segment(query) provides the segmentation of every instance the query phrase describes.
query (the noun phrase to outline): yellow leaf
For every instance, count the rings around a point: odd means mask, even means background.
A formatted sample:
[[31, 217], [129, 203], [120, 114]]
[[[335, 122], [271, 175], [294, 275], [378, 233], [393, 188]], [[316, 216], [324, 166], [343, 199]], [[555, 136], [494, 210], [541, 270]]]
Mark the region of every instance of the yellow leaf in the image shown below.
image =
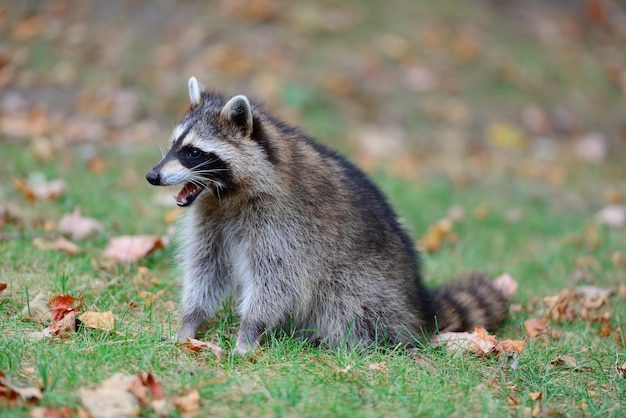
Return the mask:
[[91, 328], [98, 329], [105, 331], [112, 331], [114, 328], [115, 317], [111, 311], [104, 312], [100, 312], [86, 311], [77, 317], [82, 322], [84, 326]]

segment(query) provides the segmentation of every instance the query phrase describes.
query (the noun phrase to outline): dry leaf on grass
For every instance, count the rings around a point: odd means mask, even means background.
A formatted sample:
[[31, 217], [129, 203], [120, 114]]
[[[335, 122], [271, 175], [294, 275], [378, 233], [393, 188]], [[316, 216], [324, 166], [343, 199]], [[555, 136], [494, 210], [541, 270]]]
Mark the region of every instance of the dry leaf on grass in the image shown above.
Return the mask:
[[615, 367], [615, 369], [619, 377], [624, 378], [626, 378], [626, 362], [621, 365], [621, 366], [616, 364]]
[[43, 396], [40, 389], [36, 387], [19, 387], [11, 384], [5, 376], [3, 372], [0, 371], [0, 406], [8, 406], [13, 407], [21, 404], [34, 405], [38, 400], [42, 399]]
[[0, 293], [5, 290], [8, 286], [7, 283], [1, 282], [0, 283]]
[[510, 298], [517, 291], [518, 285], [517, 281], [513, 277], [507, 273], [505, 273], [500, 276], [496, 278], [492, 281], [492, 285], [503, 294], [506, 298]]
[[79, 418], [89, 418], [89, 414], [84, 410], [80, 409], [76, 409], [66, 406], [60, 407], [38, 407], [34, 408], [29, 411], [29, 418], [70, 418], [74, 417]]
[[85, 311], [78, 316], [77, 319], [82, 322], [82, 325], [89, 328], [99, 329], [105, 331], [111, 331], [114, 329], [115, 319], [113, 313], [110, 311], [105, 312], [101, 312]]
[[387, 366], [385, 362], [381, 362], [383, 363], [374, 363], [369, 365], [369, 369], [375, 371], [385, 371], [387, 370]]
[[495, 336], [488, 334], [486, 330], [480, 327], [476, 327], [473, 333], [465, 332], [447, 332], [439, 334], [432, 338], [431, 342], [436, 346], [444, 345], [450, 350], [460, 353], [468, 352], [482, 356], [486, 356], [508, 352], [520, 353], [524, 350], [525, 340], [510, 340], [498, 341]]
[[56, 200], [66, 192], [66, 184], [64, 180], [58, 179], [47, 181], [42, 178], [37, 178], [27, 181], [22, 178], [15, 178], [13, 181], [13, 186], [24, 195], [27, 200], [35, 200], [39, 199], [46, 200]]
[[597, 222], [601, 224], [609, 226], [610, 228], [619, 229], [626, 227], [626, 205], [608, 205], [602, 209], [597, 213], [595, 217]]
[[199, 340], [191, 338], [188, 338], [187, 341], [180, 344], [181, 348], [188, 351], [195, 352], [207, 349], [211, 351], [217, 358], [217, 359], [221, 359], [223, 355], [223, 350], [218, 346], [212, 343]]
[[129, 376], [122, 373], [117, 373], [112, 376], [91, 389], [83, 388], [79, 388], [79, 394], [83, 405], [89, 414], [94, 418], [102, 418], [129, 417], [138, 416], [140, 412], [139, 401], [128, 389], [132, 383], [136, 381], [136, 376]]
[[83, 251], [81, 247], [63, 237], [59, 237], [52, 241], [48, 241], [40, 237], [38, 237], [33, 239], [33, 244], [41, 250], [46, 251], [62, 251], [69, 255], [73, 255], [81, 253]]
[[173, 404], [181, 414], [190, 415], [199, 413], [200, 409], [200, 396], [198, 390], [193, 390], [184, 396], [174, 397], [171, 399]]
[[557, 368], [570, 369], [579, 372], [593, 372], [594, 370], [593, 368], [584, 366], [579, 366], [577, 360], [573, 356], [567, 355], [558, 355], [556, 358], [550, 361], [550, 365]]
[[418, 247], [423, 251], [430, 253], [435, 252], [440, 249], [444, 243], [454, 243], [458, 241], [458, 236], [453, 231], [453, 222], [449, 219], [445, 218], [440, 220], [428, 228], [427, 233], [418, 241]]
[[47, 321], [51, 319], [51, 314], [50, 307], [48, 301], [49, 298], [46, 292], [42, 291], [34, 294], [34, 298], [31, 300], [29, 300], [22, 310], [22, 318], [26, 320]]
[[531, 318], [524, 321], [524, 327], [527, 337], [534, 338], [544, 333], [548, 328], [550, 324], [550, 321], [546, 319]]
[[57, 331], [55, 333], [76, 332], [76, 318], [82, 306], [82, 298], [75, 298], [70, 295], [60, 295], [49, 300], [49, 304], [51, 312], [51, 317], [52, 323], [50, 327], [52, 331]]
[[164, 248], [164, 245], [162, 241], [159, 237], [152, 235], [141, 235], [137, 236], [122, 236], [111, 238], [103, 254], [104, 257], [109, 258], [118, 262], [134, 262], [158, 249]]
[[98, 221], [94, 219], [82, 216], [82, 213], [80, 207], [76, 207], [72, 213], [64, 214], [58, 224], [57, 228], [59, 232], [69, 235], [73, 239], [84, 239], [104, 230], [103, 225]]
[[558, 295], [546, 297], [542, 300], [547, 310], [546, 316], [554, 321], [569, 321], [579, 319], [601, 322], [605, 322], [611, 318], [609, 312], [599, 313], [594, 313], [609, 303], [609, 296], [613, 294], [613, 291], [593, 286], [582, 286], [573, 290], [569, 289], [563, 289]]

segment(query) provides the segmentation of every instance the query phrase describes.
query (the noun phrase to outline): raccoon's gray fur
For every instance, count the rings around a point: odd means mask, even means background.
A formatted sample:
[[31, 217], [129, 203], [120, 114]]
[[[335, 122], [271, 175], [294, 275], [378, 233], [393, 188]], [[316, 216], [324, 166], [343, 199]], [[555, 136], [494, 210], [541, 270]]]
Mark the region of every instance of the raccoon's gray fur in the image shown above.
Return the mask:
[[395, 214], [378, 188], [355, 166], [294, 128], [274, 118], [259, 105], [240, 95], [229, 99], [207, 91], [192, 77], [189, 81], [190, 108], [173, 132], [169, 152], [146, 176], [152, 185], [185, 184], [176, 199], [180, 206], [191, 206], [184, 216], [180, 233], [180, 254], [183, 270], [183, 320], [177, 336], [181, 341], [196, 336], [199, 328], [212, 317], [226, 295], [235, 294], [241, 321], [236, 350], [243, 353], [258, 346], [264, 331], [279, 327], [290, 327], [298, 336], [330, 346], [366, 346], [383, 341], [411, 344], [434, 330], [469, 330], [480, 325], [491, 328], [506, 316], [505, 298], [485, 278], [473, 277], [433, 292], [424, 289], [420, 275], [418, 255], [413, 242], [398, 222]]

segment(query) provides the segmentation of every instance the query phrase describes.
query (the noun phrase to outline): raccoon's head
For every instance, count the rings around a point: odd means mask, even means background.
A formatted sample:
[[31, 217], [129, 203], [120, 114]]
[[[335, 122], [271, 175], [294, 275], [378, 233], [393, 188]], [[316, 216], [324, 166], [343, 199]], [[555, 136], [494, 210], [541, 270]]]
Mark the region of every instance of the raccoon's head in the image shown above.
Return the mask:
[[268, 160], [268, 145], [265, 140], [260, 120], [254, 113], [250, 101], [243, 95], [234, 96], [228, 101], [223, 96], [211, 93], [200, 87], [195, 77], [190, 77], [189, 84], [190, 109], [173, 131], [170, 141], [170, 149], [160, 162], [146, 174], [146, 179], [153, 185], [161, 185], [165, 186], [183, 184], [182, 188], [176, 197], [176, 203], [180, 206], [190, 206], [202, 193], [211, 192], [219, 198], [228, 196], [244, 185], [251, 185], [256, 179], [263, 178], [267, 165], [263, 162]]

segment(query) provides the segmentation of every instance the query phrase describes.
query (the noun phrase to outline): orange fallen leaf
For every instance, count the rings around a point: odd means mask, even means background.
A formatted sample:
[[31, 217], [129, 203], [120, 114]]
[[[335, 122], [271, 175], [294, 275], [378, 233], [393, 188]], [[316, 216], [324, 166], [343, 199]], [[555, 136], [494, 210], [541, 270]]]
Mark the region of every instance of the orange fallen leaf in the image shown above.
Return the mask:
[[8, 286], [7, 283], [0, 282], [0, 292], [4, 291]]
[[102, 224], [98, 221], [94, 219], [82, 216], [80, 207], [76, 207], [72, 213], [64, 214], [58, 224], [57, 228], [59, 232], [66, 234], [72, 237], [72, 239], [84, 239], [101, 231], [104, 229]]
[[499, 342], [497, 348], [499, 351], [510, 352], [521, 353], [524, 349], [525, 344], [527, 339], [519, 340], [511, 340], [510, 339]]
[[73, 296], [65, 294], [57, 296], [49, 300], [49, 305], [52, 315], [52, 320], [57, 321], [62, 319], [69, 313], [73, 312], [77, 312], [82, 306], [82, 298], [74, 298]]
[[548, 319], [531, 318], [524, 321], [524, 327], [527, 337], [534, 338], [544, 333], [547, 329], [550, 323]]
[[199, 340], [191, 338], [188, 338], [187, 341], [180, 344], [181, 348], [188, 351], [195, 352], [206, 349], [208, 349], [215, 355], [218, 360], [222, 358], [223, 354], [223, 350], [218, 346], [212, 343]]
[[88, 418], [89, 416], [86, 411], [81, 409], [77, 410], [73, 408], [66, 406], [60, 407], [38, 407], [34, 408], [29, 411], [29, 418], [70, 418], [74, 417], [81, 418]]
[[147, 404], [155, 400], [163, 400], [165, 397], [161, 382], [156, 381], [152, 373], [146, 372], [141, 372], [137, 374], [136, 379], [132, 380], [128, 387], [128, 391], [134, 395], [142, 404]]
[[104, 257], [109, 258], [118, 262], [134, 262], [158, 249], [164, 248], [164, 244], [159, 237], [152, 235], [139, 235], [137, 236], [122, 236], [111, 238], [103, 253]]
[[186, 395], [172, 398], [172, 402], [173, 404], [181, 414], [188, 415], [194, 415], [200, 412], [200, 407], [200, 396], [198, 390], [193, 390]]
[[42, 179], [27, 181], [21, 178], [13, 178], [13, 184], [16, 189], [22, 193], [27, 200], [34, 200], [38, 199], [47, 200], [56, 200], [66, 192], [66, 184], [64, 180], [60, 179], [56, 179], [48, 181]]
[[115, 319], [113, 313], [110, 311], [105, 312], [101, 312], [85, 311], [76, 318], [81, 321], [83, 325], [89, 328], [99, 329], [105, 331], [111, 331], [114, 329]]
[[59, 237], [51, 241], [46, 240], [40, 237], [38, 237], [33, 239], [33, 244], [38, 248], [44, 251], [62, 251], [69, 255], [75, 255], [83, 252], [81, 247], [63, 237]]
[[0, 371], [0, 406], [10, 406], [12, 407], [20, 404], [33, 405], [39, 400], [43, 398], [43, 396], [40, 389], [36, 387], [19, 387], [12, 384], [9, 381], [5, 376], [3, 372]]

